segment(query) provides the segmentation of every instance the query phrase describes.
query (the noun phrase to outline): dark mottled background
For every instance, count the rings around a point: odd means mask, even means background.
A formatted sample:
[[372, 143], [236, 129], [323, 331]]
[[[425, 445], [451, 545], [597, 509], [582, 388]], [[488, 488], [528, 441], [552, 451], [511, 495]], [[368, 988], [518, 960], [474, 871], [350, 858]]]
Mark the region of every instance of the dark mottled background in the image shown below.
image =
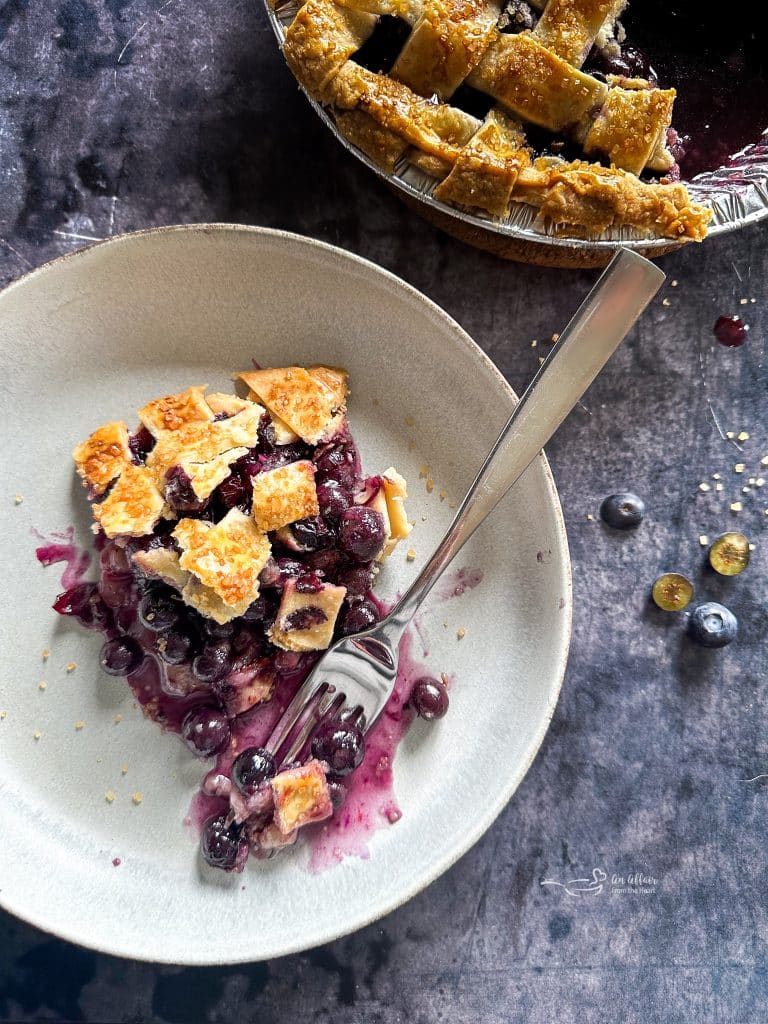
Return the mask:
[[[500, 820], [460, 863], [407, 906], [356, 935], [306, 954], [250, 967], [189, 970], [118, 961], [67, 945], [0, 914], [0, 1018], [11, 1021], [62, 1020], [148, 1022], [436, 1022], [710, 1022], [758, 1024], [768, 1021], [767, 778], [745, 781], [768, 771], [765, 556], [768, 492], [748, 483], [768, 449], [766, 346], [766, 229], [758, 227], [664, 259], [669, 286], [548, 449], [564, 503], [573, 555], [576, 606], [573, 649], [560, 707], [534, 766]], [[190, 221], [237, 221], [293, 229], [343, 246], [383, 264], [426, 292], [463, 324], [519, 388], [531, 377], [545, 339], [561, 327], [594, 278], [592, 274], [511, 265], [459, 245], [419, 221], [325, 133], [282, 64], [258, 0], [167, 0], [159, 6], [142, 0], [0, 0], [0, 278], [4, 282], [88, 240], [151, 225]], [[647, 589], [658, 571], [674, 567], [693, 574], [701, 594], [725, 600], [741, 618], [742, 636], [724, 652], [703, 651], [684, 639], [681, 620], [648, 607]], [[738, 525], [758, 544], [753, 564], [743, 577], [724, 581], [704, 571], [698, 538]], [[629, 486], [646, 498], [648, 519], [634, 535], [613, 535], [593, 519], [602, 495]], [[715, 316], [734, 311], [752, 324], [747, 345], [728, 351], [712, 341]], [[597, 867], [608, 875], [602, 893], [574, 895], [541, 881], [591, 877]], [[628, 892], [611, 878], [640, 874], [656, 879], [651, 892]], [[741, 453], [717, 428], [751, 433]], [[700, 492], [698, 483], [721, 472], [724, 491]], [[738, 497], [745, 507], [737, 516], [727, 508]]]

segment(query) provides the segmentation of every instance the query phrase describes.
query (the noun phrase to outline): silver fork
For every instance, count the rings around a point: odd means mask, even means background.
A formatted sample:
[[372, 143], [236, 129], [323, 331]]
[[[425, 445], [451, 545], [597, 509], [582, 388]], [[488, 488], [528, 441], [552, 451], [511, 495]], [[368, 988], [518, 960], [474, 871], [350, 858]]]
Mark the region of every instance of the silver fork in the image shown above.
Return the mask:
[[[325, 653], [290, 702], [266, 744], [280, 764], [295, 760], [322, 719], [337, 715], [356, 722], [365, 732], [372, 727], [383, 710], [395, 686], [398, 664], [398, 649], [403, 632], [443, 571], [470, 537], [511, 488], [571, 411], [661, 286], [666, 276], [650, 262], [630, 250], [620, 248], [552, 349], [501, 432], [438, 547], [410, 587], [387, 616], [369, 630], [340, 640]], [[278, 756], [289, 739], [291, 744]]]

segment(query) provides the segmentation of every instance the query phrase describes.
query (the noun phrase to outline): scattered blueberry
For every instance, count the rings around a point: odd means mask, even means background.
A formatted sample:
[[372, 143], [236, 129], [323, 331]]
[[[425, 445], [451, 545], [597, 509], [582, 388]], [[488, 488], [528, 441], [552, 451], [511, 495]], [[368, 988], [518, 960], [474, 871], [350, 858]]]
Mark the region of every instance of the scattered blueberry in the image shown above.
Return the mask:
[[449, 698], [447, 690], [443, 682], [431, 677], [422, 677], [416, 681], [411, 691], [410, 700], [419, 717], [429, 721], [442, 718], [448, 710]]
[[726, 532], [715, 539], [710, 547], [708, 556], [711, 567], [721, 575], [728, 576], [738, 575], [748, 567], [750, 559], [750, 551], [748, 538], [739, 532]]
[[642, 522], [645, 512], [645, 505], [642, 499], [630, 492], [623, 492], [607, 496], [600, 505], [600, 518], [609, 526], [615, 529], [626, 530], [636, 528]]
[[365, 598], [373, 583], [374, 572], [371, 564], [366, 564], [346, 570], [339, 574], [337, 581], [339, 585], [346, 587], [347, 593], [345, 599], [349, 602], [359, 601]]
[[202, 856], [209, 865], [223, 870], [230, 871], [241, 868], [247, 858], [248, 852], [248, 845], [242, 834], [241, 829], [233, 824], [227, 824], [227, 818], [223, 815], [210, 817], [203, 827], [201, 838], [201, 848]]
[[311, 748], [314, 756], [328, 764], [332, 775], [339, 777], [347, 776], [362, 762], [365, 751], [365, 743], [362, 731], [355, 725], [332, 720], [321, 723], [312, 740]]
[[340, 547], [359, 562], [370, 562], [381, 552], [386, 538], [383, 518], [377, 511], [365, 506], [354, 506], [344, 511], [340, 519], [340, 528], [339, 539]]
[[714, 325], [713, 331], [717, 340], [723, 345], [727, 347], [740, 347], [746, 340], [749, 329], [749, 325], [744, 324], [740, 317], [734, 315], [732, 316], [719, 316]]
[[264, 748], [251, 747], [240, 753], [232, 765], [232, 780], [241, 792], [246, 796], [253, 795], [258, 789], [260, 785], [274, 776], [276, 772], [276, 765], [273, 755]]
[[691, 615], [689, 623], [689, 633], [696, 642], [708, 648], [718, 648], [726, 646], [736, 638], [738, 631], [738, 622], [735, 616], [730, 610], [716, 602], [707, 602], [695, 608]]
[[296, 521], [291, 525], [290, 529], [299, 551], [306, 552], [315, 551], [329, 546], [334, 540], [334, 535], [322, 518], [318, 516]]
[[230, 728], [228, 720], [219, 708], [207, 705], [195, 708], [188, 712], [182, 723], [181, 734], [186, 744], [196, 756], [209, 757], [216, 755], [227, 745], [230, 739]]
[[122, 636], [106, 641], [101, 650], [100, 659], [101, 667], [110, 675], [126, 675], [135, 670], [143, 659], [143, 653], [137, 642], [128, 636]]
[[694, 595], [694, 585], [687, 577], [678, 573], [665, 573], [658, 577], [652, 586], [652, 596], [655, 603], [662, 610], [673, 612], [681, 611], [689, 604]]

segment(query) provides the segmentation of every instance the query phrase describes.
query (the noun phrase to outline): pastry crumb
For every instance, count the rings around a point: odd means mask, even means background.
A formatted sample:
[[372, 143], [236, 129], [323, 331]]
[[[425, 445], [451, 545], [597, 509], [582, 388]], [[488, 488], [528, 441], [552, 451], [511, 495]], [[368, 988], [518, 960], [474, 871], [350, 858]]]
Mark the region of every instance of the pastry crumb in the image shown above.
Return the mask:
[[668, 307], [671, 305], [671, 301], [668, 297], [664, 297], [662, 300], [662, 305], [666, 307]]
[[699, 536], [699, 542], [701, 546], [707, 546], [709, 543], [709, 537], [703, 534]]
[[0, 710], [0, 721], [4, 720], [7, 716], [7, 711], [3, 709], [4, 710]]
[[128, 764], [124, 764], [121, 768], [121, 773], [123, 776], [127, 775], [129, 768]]
[[746, 468], [744, 463], [738, 463], [734, 465], [734, 472], [739, 474], [744, 472], [745, 468]]
[[412, 427], [415, 425], [415, 421], [413, 417], [409, 415], [405, 417], [404, 422], [405, 427]]
[[552, 343], [556, 343], [559, 339], [561, 334], [557, 333], [553, 333], [550, 339]]
[[721, 474], [717, 472], [713, 473], [712, 474], [712, 479], [717, 481], [721, 479]]
[[45, 680], [41, 680], [38, 685], [38, 689], [41, 691], [45, 691], [47, 688], [47, 683]]
[[751, 488], [747, 486], [743, 486], [745, 487], [742, 487], [742, 493], [746, 494], [750, 493]]
[[439, 491], [439, 497], [441, 501], [445, 500], [447, 496], [447, 493], [444, 488]]
[[726, 438], [730, 440], [732, 440], [736, 437], [733, 431], [726, 431]]
[[65, 666], [65, 670], [69, 675], [76, 670], [77, 666], [76, 662], [70, 662]]
[[74, 729], [77, 731], [81, 731], [85, 726], [85, 722], [81, 720], [79, 720], [74, 723]]
[[533, 339], [531, 342], [531, 348], [536, 348], [538, 344], [538, 343], [537, 339]]
[[427, 478], [429, 474], [429, 467], [426, 465], [422, 465], [419, 470], [419, 478]]
[[408, 451], [412, 451], [415, 449], [416, 445], [414, 441], [412, 440], [408, 440], [407, 445], [407, 449]]
[[428, 493], [432, 492], [434, 488], [434, 481], [432, 477], [427, 477], [426, 482], [426, 489]]
[[703, 492], [707, 492], [711, 490], [710, 484], [706, 482], [702, 482], [698, 484], [700, 490]]
[[543, 357], [539, 356], [538, 359], [540, 365], [542, 365], [545, 361], [545, 357]]
[[768, 466], [768, 455], [766, 455], [762, 457], [760, 461], [761, 465], [766, 466]]
[[588, 513], [586, 515], [586, 519], [589, 521], [594, 521], [594, 517], [592, 514]]
[[122, 714], [118, 713], [115, 717], [114, 719], [114, 723], [115, 725], [120, 723], [121, 722], [123, 718]]
[[424, 514], [422, 514], [421, 518], [422, 522], [426, 522], [427, 520], [427, 516]]
[[47, 661], [49, 659], [50, 655], [50, 651], [48, 648], [44, 648], [42, 652], [42, 659], [43, 661]]
[[751, 552], [752, 551], [756, 550], [756, 544], [754, 543], [750, 543], [748, 544], [748, 548]]
[[113, 790], [108, 790], [105, 794], [105, 799], [108, 804], [112, 804], [116, 799], [116, 795]]
[[739, 512], [743, 510], [743, 505], [741, 501], [736, 501], [731, 503], [729, 507], [731, 511], [735, 512]]
[[406, 559], [410, 562], [414, 561], [416, 557], [416, 552], [413, 548], [409, 548], [406, 553]]
[[744, 441], [749, 440], [751, 435], [746, 431], [742, 430], [737, 436], [737, 441]]
[[716, 492], [720, 492], [724, 489], [724, 485], [720, 482], [717, 482], [715, 488]]
[[466, 634], [466, 630], [464, 627], [460, 627], [457, 631], [457, 639], [460, 640], [464, 638]]
[[740, 305], [744, 305], [748, 304], [748, 298], [742, 298], [738, 301]]
[[759, 488], [764, 486], [765, 482], [765, 479], [761, 477], [757, 477], [755, 481], [755, 486]]
[[39, 730], [35, 730], [33, 734], [33, 738], [35, 741], [39, 741], [42, 735], [41, 731]]
[[132, 799], [133, 804], [137, 806], [141, 804], [143, 800], [143, 795], [141, 792], [137, 791], [132, 794], [131, 800]]
[[671, 287], [675, 288], [677, 287], [679, 282], [678, 281], [677, 279], [673, 279], [671, 282]]
[[14, 504], [18, 506], [18, 505], [22, 504], [24, 500], [24, 496], [20, 494], [16, 494], [14, 497]]
[[441, 680], [443, 684], [447, 686], [449, 682], [449, 678], [447, 673], [445, 672], [441, 672], [440, 675]]

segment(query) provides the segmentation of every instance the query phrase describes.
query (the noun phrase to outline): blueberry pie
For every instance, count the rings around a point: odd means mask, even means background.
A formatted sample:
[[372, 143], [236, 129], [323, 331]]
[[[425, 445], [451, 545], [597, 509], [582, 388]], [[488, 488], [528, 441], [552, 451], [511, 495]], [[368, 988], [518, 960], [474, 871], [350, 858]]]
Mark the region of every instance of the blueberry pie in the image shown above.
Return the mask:
[[448, 204], [505, 219], [512, 204], [526, 204], [557, 231], [589, 237], [622, 225], [648, 236], [702, 240], [712, 211], [691, 201], [675, 160], [676, 134], [671, 126], [675, 90], [659, 88], [652, 70], [634, 57], [619, 19], [626, 0], [410, 0], [309, 0], [298, 6], [276, 0], [282, 22], [291, 19], [285, 34], [284, 54], [294, 74], [310, 96], [331, 111], [340, 133], [389, 173], [403, 160], [415, 165], [435, 180], [433, 195]]
[[264, 857], [293, 844], [301, 827], [330, 818], [344, 798], [344, 780], [364, 760], [363, 724], [353, 715], [327, 721], [308, 749], [298, 746], [290, 763], [278, 763], [266, 743], [285, 706], [322, 651], [340, 636], [371, 626], [381, 612], [370, 590], [381, 563], [411, 530], [404, 508], [406, 482], [394, 468], [365, 478], [346, 415], [347, 374], [338, 368], [312, 366], [262, 369], [238, 375], [243, 395], [210, 393], [201, 385], [148, 402], [138, 413], [140, 426], [132, 433], [122, 421], [101, 426], [74, 450], [75, 467], [90, 495], [100, 562], [100, 581], [75, 585], [57, 598], [56, 610], [106, 634], [100, 662], [108, 674], [125, 675], [148, 716], [179, 733], [198, 756], [217, 758], [201, 789], [207, 815], [200, 840], [203, 856], [214, 867], [239, 871], [250, 853]]

